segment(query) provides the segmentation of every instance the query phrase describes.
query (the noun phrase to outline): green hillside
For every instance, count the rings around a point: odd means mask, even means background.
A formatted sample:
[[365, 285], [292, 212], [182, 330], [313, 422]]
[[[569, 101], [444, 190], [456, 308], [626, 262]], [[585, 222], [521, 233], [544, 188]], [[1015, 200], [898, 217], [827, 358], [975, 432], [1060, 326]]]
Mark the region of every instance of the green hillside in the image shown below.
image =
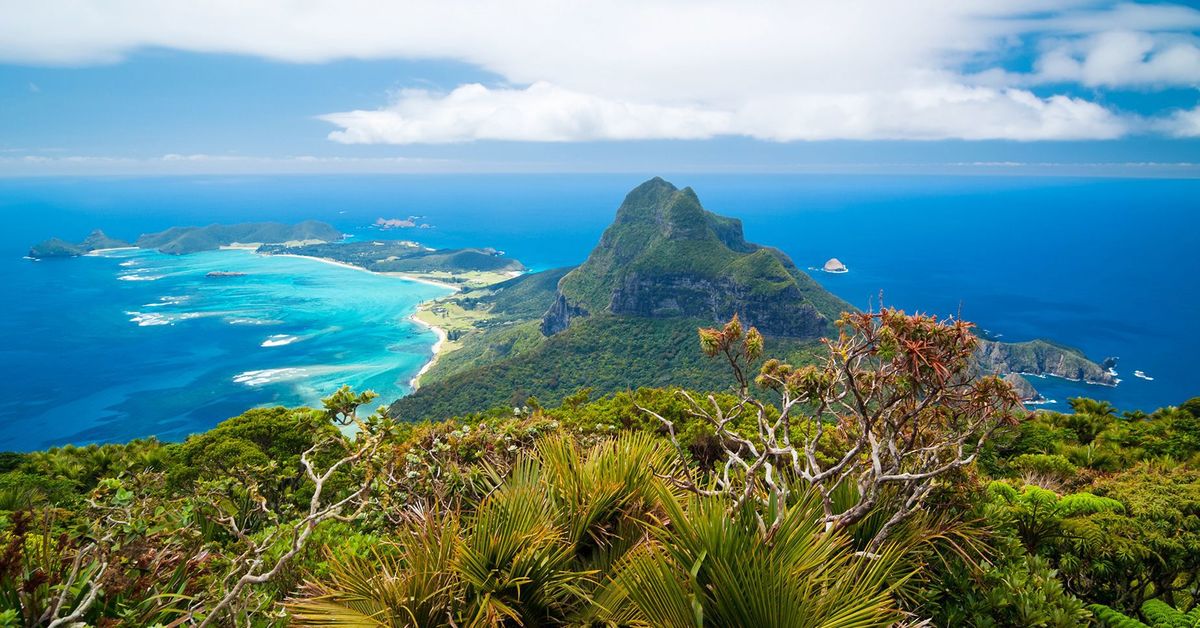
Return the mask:
[[290, 254], [317, 257], [338, 261], [378, 272], [395, 272], [418, 273], [447, 272], [452, 273], [477, 271], [486, 272], [500, 272], [521, 271], [526, 268], [520, 262], [492, 249], [471, 248], [457, 249], [430, 249], [408, 240], [367, 240], [326, 242], [291, 246], [282, 244], [266, 245], [259, 248], [258, 252], [268, 254]]
[[76, 257], [95, 250], [124, 247], [129, 247], [129, 243], [109, 237], [103, 231], [96, 229], [89, 234], [83, 241], [77, 244], [66, 241], [60, 238], [51, 238], [35, 245], [30, 249], [28, 256], [35, 259], [62, 257]]
[[[531, 395], [543, 403], [556, 404], [582, 388], [591, 388], [598, 394], [649, 386], [677, 385], [702, 390], [720, 390], [729, 386], [727, 368], [696, 354], [696, 327], [709, 324], [699, 319], [643, 319], [610, 315], [590, 317], [549, 338], [541, 338], [534, 323], [490, 330], [462, 348], [443, 357], [428, 374], [419, 390], [390, 404], [389, 415], [405, 421], [454, 416], [501, 406], [521, 406]], [[819, 346], [819, 342], [790, 339], [767, 339], [771, 353], [802, 364]]]
[[618, 210], [615, 219], [585, 263], [564, 277], [559, 286], [558, 301], [544, 319], [543, 330], [550, 333], [563, 330], [573, 318], [601, 312], [651, 318], [691, 317], [714, 322], [727, 319], [735, 313], [771, 337], [817, 338], [827, 332], [831, 321], [852, 307], [817, 284], [780, 251], [745, 241], [740, 220], [706, 212], [692, 188], [679, 189], [660, 178], [654, 178], [631, 190]]
[[586, 386], [600, 393], [670, 383], [697, 388], [719, 388], [727, 383], [719, 366], [697, 358], [691, 348], [697, 327], [713, 324], [735, 313], [767, 334], [771, 350], [800, 361], [831, 328], [831, 321], [851, 307], [818, 285], [779, 251], [745, 241], [740, 221], [703, 210], [694, 192], [655, 178], [631, 191], [587, 261], [577, 268], [552, 270], [527, 275], [447, 300], [471, 311], [487, 311], [488, 318], [460, 340], [460, 348], [441, 356], [435, 366], [423, 376], [420, 390], [391, 404], [390, 413], [407, 420], [460, 414], [484, 408], [521, 402], [530, 395], [552, 404]]
[[[456, 344], [422, 377], [420, 390], [391, 404], [391, 415], [408, 420], [445, 417], [520, 402], [530, 395], [553, 404], [585, 386], [604, 393], [670, 382], [703, 390], [721, 386], [720, 369], [678, 348], [689, 345], [697, 327], [713, 325], [736, 315], [765, 334], [771, 352], [800, 363], [818, 347], [820, 338], [834, 334], [832, 322], [853, 307], [823, 288], [779, 250], [745, 241], [740, 220], [705, 211], [694, 191], [654, 178], [632, 190], [617, 210], [615, 218], [585, 262], [579, 266], [533, 273], [443, 300], [471, 313], [470, 326], [455, 334]], [[1052, 375], [1107, 385], [1115, 380], [1104, 368], [1072, 349], [1041, 340], [1013, 344], [981, 341], [975, 360], [976, 373]], [[1023, 395], [1034, 400], [1038, 393], [1024, 381]], [[349, 251], [346, 244], [315, 246]]]
[[245, 223], [230, 225], [215, 224], [202, 227], [174, 227], [157, 233], [145, 234], [139, 237], [135, 244], [142, 248], [151, 248], [167, 254], [184, 254], [214, 249], [236, 243], [279, 243], [310, 240], [335, 241], [342, 239], [341, 232], [326, 223], [315, 221], [306, 221], [293, 225], [271, 222]]

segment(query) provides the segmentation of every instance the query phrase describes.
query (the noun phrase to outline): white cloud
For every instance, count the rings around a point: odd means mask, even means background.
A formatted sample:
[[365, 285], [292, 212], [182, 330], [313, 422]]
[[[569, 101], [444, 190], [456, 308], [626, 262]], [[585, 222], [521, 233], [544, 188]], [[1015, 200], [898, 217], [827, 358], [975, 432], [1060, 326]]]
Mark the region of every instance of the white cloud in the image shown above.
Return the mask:
[[1083, 100], [1059, 96], [1040, 98], [1029, 91], [966, 86], [947, 83], [920, 88], [843, 94], [831, 93], [794, 94], [750, 101], [738, 111], [734, 127], [737, 133], [775, 141], [843, 139], [887, 139], [934, 140], [955, 138], [975, 140], [996, 139], [1028, 140], [1093, 138], [1104, 139], [1120, 136], [1126, 129], [1126, 122], [1100, 106]]
[[491, 89], [479, 84], [464, 85], [445, 95], [435, 95], [426, 90], [405, 90], [400, 92], [391, 106], [377, 111], [354, 111], [324, 115], [320, 117], [344, 129], [331, 133], [330, 138], [343, 143], [448, 143], [478, 140], [505, 140], [550, 142], [594, 140], [649, 139], [703, 139], [730, 132], [731, 113], [693, 108], [638, 104], [606, 99], [565, 89], [539, 81], [525, 89]]
[[1120, 136], [1126, 129], [1126, 122], [1097, 104], [1058, 95], [1044, 100], [1027, 91], [950, 85], [892, 92], [780, 94], [766, 97], [752, 97], [730, 109], [649, 105], [599, 98], [540, 82], [524, 89], [491, 89], [479, 84], [464, 85], [443, 96], [424, 90], [404, 90], [383, 110], [358, 110], [320, 116], [342, 129], [331, 133], [329, 138], [342, 143], [383, 144], [446, 143], [480, 140], [538, 141], [543, 142], [647, 139], [705, 139], [723, 135], [737, 135], [772, 141], [843, 139], [1013, 139], [1017, 140], [1111, 138]]
[[1195, 138], [1200, 137], [1200, 105], [1190, 110], [1179, 110], [1160, 120], [1157, 125], [1159, 130], [1171, 136], [1183, 138]]
[[1091, 87], [1172, 86], [1200, 86], [1200, 46], [1196, 37], [1173, 35], [1154, 35], [1147, 33], [1121, 30], [1100, 33], [1078, 41], [1059, 43], [1043, 54], [1036, 63], [1035, 81], [1044, 82], [1076, 82]]
[[[497, 75], [495, 85], [450, 85], [445, 91], [405, 90], [379, 109], [330, 113], [320, 116], [340, 128], [330, 137], [344, 143], [450, 143], [489, 139], [539, 141], [682, 138], [736, 135], [779, 141], [818, 139], [1076, 139], [1117, 137], [1139, 124], [1085, 99], [1030, 91], [1032, 86], [1064, 82], [1103, 87], [1192, 85], [1200, 68], [1195, 31], [1200, 30], [1200, 10], [1178, 5], [1115, 4], [1096, 0], [815, 0], [806, 2], [690, 0], [516, 0], [482, 3], [471, 0], [344, 0], [337, 2], [290, 0], [210, 0], [40, 0], [36, 2], [0, 2], [0, 62], [78, 64], [114, 62], [141, 48], [163, 47], [196, 52], [245, 54], [291, 62], [319, 62], [349, 58], [452, 59]], [[998, 62], [1031, 43], [1043, 42], [1034, 74], [1011, 74]]]
[[1200, 13], [1185, 0], [1183, 2], [1151, 4], [1125, 1], [1114, 4], [1102, 2], [1077, 2], [1072, 10], [1031, 22], [1026, 26], [1027, 30], [1041, 30], [1068, 34], [1105, 32], [1117, 27], [1129, 30], [1153, 32], [1185, 32], [1200, 27]]

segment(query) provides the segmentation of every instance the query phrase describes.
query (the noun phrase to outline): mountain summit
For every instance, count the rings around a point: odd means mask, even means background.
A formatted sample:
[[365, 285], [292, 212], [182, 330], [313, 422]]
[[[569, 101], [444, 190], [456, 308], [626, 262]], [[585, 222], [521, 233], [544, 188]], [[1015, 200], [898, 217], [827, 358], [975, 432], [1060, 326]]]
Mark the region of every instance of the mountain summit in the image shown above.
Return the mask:
[[801, 270], [781, 251], [745, 241], [741, 221], [705, 211], [692, 188], [679, 189], [657, 176], [631, 191], [617, 211], [616, 217], [584, 264], [562, 278], [553, 303], [542, 319], [541, 331], [548, 336], [565, 330], [574, 319], [600, 313], [651, 318], [692, 318], [717, 322], [728, 320], [734, 313], [769, 336], [804, 339], [819, 337], [828, 331], [830, 322], [850, 306], [824, 289]]
[[[735, 314], [768, 337], [765, 354], [796, 364], [810, 363], [821, 337], [837, 335], [832, 322], [853, 307], [824, 289], [779, 250], [745, 241], [741, 221], [704, 210], [695, 192], [655, 177], [631, 191], [585, 262], [576, 268], [529, 273], [484, 289], [444, 297], [438, 304], [441, 309], [469, 312], [470, 326], [459, 333], [454, 351], [443, 354], [422, 377], [419, 390], [392, 403], [390, 415], [405, 419], [442, 418], [499, 406], [522, 406], [530, 395], [553, 406], [583, 388], [599, 395], [646, 386], [680, 386], [697, 390], [724, 390], [729, 384], [729, 372], [720, 362], [703, 359], [697, 347], [696, 328], [723, 323]], [[1040, 340], [1014, 344], [982, 342], [976, 366], [979, 374], [1047, 374], [1107, 384], [1116, 378], [1077, 351]]]

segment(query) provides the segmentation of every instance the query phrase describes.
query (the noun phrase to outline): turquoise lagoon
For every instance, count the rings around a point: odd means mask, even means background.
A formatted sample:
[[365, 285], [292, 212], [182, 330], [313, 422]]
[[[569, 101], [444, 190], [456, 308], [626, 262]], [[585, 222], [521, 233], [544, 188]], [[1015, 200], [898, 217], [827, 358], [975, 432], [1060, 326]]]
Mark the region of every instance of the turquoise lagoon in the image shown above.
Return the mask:
[[[147, 435], [177, 441], [255, 405], [312, 403], [342, 384], [379, 391], [382, 403], [409, 391], [408, 381], [430, 357], [435, 335], [406, 319], [417, 303], [445, 292], [436, 287], [305, 260], [261, 257], [239, 250], [171, 257], [145, 251], [118, 251], [99, 257], [33, 262], [21, 258], [32, 243], [54, 235], [78, 241], [97, 226], [124, 240], [177, 225], [316, 219], [361, 238], [415, 239], [431, 247], [493, 246], [539, 270], [585, 260], [626, 192], [656, 172], [606, 175], [541, 175], [126, 177], [0, 179], [0, 287], [0, 450], [32, 450], [65, 443], [119, 442]], [[1094, 358], [1119, 357], [1120, 386], [1110, 388], [1051, 378], [1033, 380], [1058, 411], [1070, 397], [1084, 395], [1110, 401], [1121, 410], [1149, 410], [1200, 395], [1200, 333], [1200, 180], [1025, 177], [697, 174], [667, 175], [676, 185], [693, 185], [707, 208], [742, 219], [749, 240], [781, 248], [802, 267], [817, 267], [836, 256], [850, 268], [849, 274], [813, 273], [819, 282], [857, 307], [889, 305], [946, 316], [960, 314], [1002, 340], [1049, 338], [1081, 349]], [[433, 229], [381, 232], [369, 227], [379, 217], [421, 216]], [[205, 278], [212, 269], [248, 273], [245, 277]]]
[[[431, 359], [434, 333], [408, 319], [420, 302], [449, 293], [449, 289], [301, 258], [262, 256], [241, 249], [176, 256], [128, 248], [76, 259], [27, 262], [24, 270], [56, 293], [54, 307], [79, 309], [39, 315], [43, 302], [15, 302], [25, 326], [5, 349], [6, 359], [25, 366], [6, 375], [21, 382], [22, 397], [0, 400], [0, 413], [30, 420], [0, 422], [0, 450], [25, 450], [66, 443], [121, 441], [151, 435], [175, 441], [253, 406], [314, 404], [341, 385], [378, 391], [381, 403], [408, 392], [411, 378]], [[209, 272], [244, 273], [236, 276], [208, 276]]]

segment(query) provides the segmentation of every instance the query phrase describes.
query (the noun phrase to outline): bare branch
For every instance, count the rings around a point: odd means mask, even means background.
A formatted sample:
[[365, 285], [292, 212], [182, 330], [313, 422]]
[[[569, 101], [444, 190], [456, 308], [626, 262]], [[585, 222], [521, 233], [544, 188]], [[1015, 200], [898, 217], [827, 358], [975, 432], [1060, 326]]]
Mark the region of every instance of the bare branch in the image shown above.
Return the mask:
[[[380, 444], [382, 437], [363, 429], [346, 455], [331, 464], [321, 472], [312, 460], [313, 454], [330, 443], [324, 442], [316, 444], [301, 455], [301, 462], [307, 478], [314, 486], [306, 515], [269, 535], [261, 542], [252, 541], [240, 530], [233, 516], [218, 518], [234, 535], [248, 545], [247, 549], [233, 561], [235, 566], [229, 576], [240, 574], [233, 583], [222, 588], [226, 593], [205, 611], [203, 600], [193, 607], [193, 615], [204, 615], [199, 628], [205, 628], [221, 620], [238, 603], [247, 587], [269, 582], [302, 550], [316, 528], [327, 520], [350, 520], [359, 516], [369, 502], [367, 498], [374, 482], [375, 476], [368, 466], [356, 489], [336, 501], [329, 502], [324, 499], [324, 492], [329, 481], [340, 469], [372, 460]], [[280, 534], [290, 537], [287, 550], [273, 561], [267, 561], [267, 554]], [[265, 502], [258, 503], [265, 509]], [[351, 514], [343, 514], [349, 508]]]
[[[711, 394], [705, 405], [683, 390], [679, 392], [690, 415], [711, 425], [727, 460], [715, 478], [716, 492], [729, 496], [733, 509], [754, 501], [761, 509], [772, 503], [783, 504], [796, 492], [795, 484], [820, 496], [827, 529], [842, 528], [862, 519], [876, 508], [887, 508], [890, 516], [870, 544], [877, 548], [896, 525], [912, 514], [946, 474], [973, 463], [979, 449], [998, 426], [1023, 411], [1012, 388], [995, 378], [974, 379], [968, 367], [977, 342], [966, 322], [915, 315], [884, 308], [876, 312], [843, 314], [838, 339], [823, 341], [829, 354], [818, 366], [795, 367], [771, 359], [764, 364], [755, 382], [779, 394], [778, 414], [750, 392], [744, 369], [761, 351], [761, 337], [754, 328], [744, 333], [736, 317], [721, 329], [700, 329], [701, 347], [711, 357], [722, 357], [733, 373], [739, 400], [726, 411]], [[859, 494], [848, 509], [836, 512], [832, 495], [852, 477]], [[663, 422], [681, 459], [684, 453], [676, 437], [674, 424], [655, 413], [641, 409]], [[715, 492], [699, 488], [689, 474], [679, 485], [702, 495]], [[741, 425], [753, 415], [754, 426]]]

